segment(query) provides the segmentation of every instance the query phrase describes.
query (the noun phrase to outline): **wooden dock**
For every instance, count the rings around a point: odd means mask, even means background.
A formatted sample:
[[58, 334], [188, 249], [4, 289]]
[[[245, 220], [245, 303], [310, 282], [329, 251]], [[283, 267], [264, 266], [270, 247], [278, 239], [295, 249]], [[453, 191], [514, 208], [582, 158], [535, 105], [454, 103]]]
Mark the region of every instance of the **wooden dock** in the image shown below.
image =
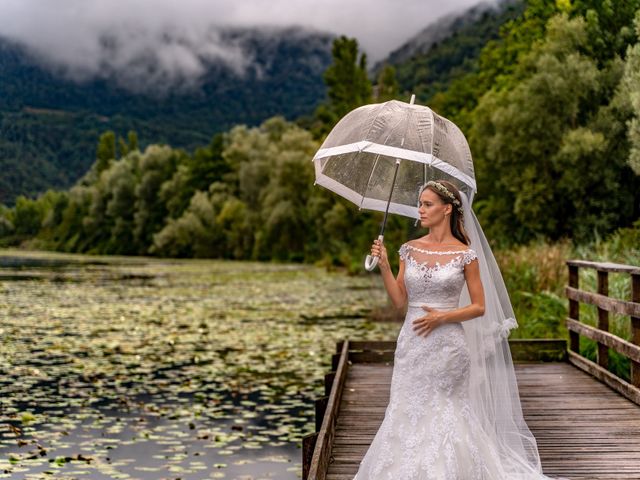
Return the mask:
[[[544, 473], [550, 476], [561, 476], [573, 479], [611, 480], [616, 479], [640, 479], [640, 267], [628, 265], [580, 260], [567, 260], [569, 282], [564, 292], [569, 301], [569, 315], [565, 322], [569, 333], [569, 351], [565, 340], [509, 340], [514, 363], [524, 417], [537, 441]], [[350, 342], [346, 340], [338, 344], [337, 354], [332, 358], [332, 372], [325, 377], [325, 396], [316, 401], [316, 432], [303, 440], [303, 480], [352, 480], [360, 463], [383, 419], [388, 400], [395, 342]], [[608, 273], [629, 275], [631, 296], [629, 300], [608, 297]], [[609, 349], [628, 358], [630, 366], [629, 379], [620, 378], [609, 370]], [[623, 339], [609, 332], [609, 313], [629, 316], [629, 340]], [[581, 290], [579, 284], [579, 269], [591, 269], [597, 272], [597, 292]], [[580, 303], [597, 308], [597, 325], [588, 325], [580, 321]], [[580, 352], [580, 336], [596, 343], [597, 353], [596, 362], [586, 358]]]
[[[566, 361], [566, 341], [511, 341], [523, 411], [527, 423], [537, 440], [544, 473], [551, 476], [562, 476], [574, 479], [640, 479], [640, 407], [584, 371]], [[333, 372], [326, 376], [326, 395], [316, 403], [317, 433], [306, 438], [303, 447], [303, 479], [324, 480], [352, 480], [365, 453], [382, 421], [388, 401], [395, 342], [344, 342], [338, 343], [338, 352], [333, 359]], [[536, 352], [537, 359], [556, 361], [518, 362], [525, 358], [532, 358], [532, 352]]]

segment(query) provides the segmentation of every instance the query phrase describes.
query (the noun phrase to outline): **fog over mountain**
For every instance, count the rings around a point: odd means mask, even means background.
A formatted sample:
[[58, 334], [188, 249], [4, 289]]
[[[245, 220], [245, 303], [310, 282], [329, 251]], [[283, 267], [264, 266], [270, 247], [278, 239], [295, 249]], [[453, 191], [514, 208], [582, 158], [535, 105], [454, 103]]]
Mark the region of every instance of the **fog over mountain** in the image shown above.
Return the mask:
[[493, 14], [512, 6], [524, 3], [520, 0], [494, 0], [492, 1], [480, 1], [464, 11], [458, 11], [442, 16], [438, 21], [429, 24], [415, 35], [408, 39], [398, 48], [390, 52], [387, 57], [377, 63], [375, 70], [379, 69], [382, 63], [398, 64], [406, 61], [415, 55], [427, 53], [433, 46], [462, 29], [479, 21], [484, 15]]
[[251, 49], [245, 48], [241, 38], [229, 32], [251, 28], [279, 30], [293, 26], [320, 32], [356, 37], [373, 62], [379, 60], [426, 26], [451, 13], [462, 11], [475, 4], [479, 0], [451, 0], [445, 3], [434, 0], [406, 0], [401, 3], [391, 0], [329, 0], [313, 1], [273, 0], [267, 3], [262, 0], [181, 0], [56, 0], [3, 0], [0, 4], [0, 37], [22, 47], [33, 59], [53, 72], [80, 82], [95, 79], [115, 79], [128, 89], [182, 87], [197, 85], [213, 63], [222, 64], [239, 76], [256, 64]]

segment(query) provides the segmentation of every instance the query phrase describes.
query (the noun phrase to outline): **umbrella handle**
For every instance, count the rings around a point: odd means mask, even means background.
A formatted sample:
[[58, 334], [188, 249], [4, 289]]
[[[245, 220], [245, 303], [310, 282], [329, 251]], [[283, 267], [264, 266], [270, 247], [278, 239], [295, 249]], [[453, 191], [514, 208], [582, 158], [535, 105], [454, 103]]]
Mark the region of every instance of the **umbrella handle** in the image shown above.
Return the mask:
[[[365, 268], [367, 271], [371, 271], [375, 268], [378, 263], [380, 257], [368, 255], [367, 256], [365, 260]], [[382, 242], [384, 237], [383, 235], [379, 235], [378, 240]]]

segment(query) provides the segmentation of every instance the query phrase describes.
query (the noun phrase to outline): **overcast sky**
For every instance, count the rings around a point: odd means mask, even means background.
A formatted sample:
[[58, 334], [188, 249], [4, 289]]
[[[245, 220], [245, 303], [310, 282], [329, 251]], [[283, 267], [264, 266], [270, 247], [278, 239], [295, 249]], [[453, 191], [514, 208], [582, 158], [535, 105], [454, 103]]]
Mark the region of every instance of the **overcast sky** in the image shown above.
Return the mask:
[[[462, 10], [480, 2], [475, 0], [159, 0], [0, 0], [0, 35], [27, 46], [31, 52], [54, 67], [62, 67], [69, 73], [89, 77], [107, 69], [116, 70], [134, 64], [136, 58], [152, 55], [167, 75], [196, 76], [204, 72], [203, 60], [219, 58], [240, 72], [247, 60], [237, 46], [223, 43], [214, 29], [221, 26], [303, 26], [357, 38], [361, 46], [369, 55], [371, 64], [402, 44], [406, 40], [443, 15]], [[180, 42], [160, 45], [159, 40], [167, 31], [181, 38]], [[111, 49], [104, 49], [104, 37], [109, 36]]]

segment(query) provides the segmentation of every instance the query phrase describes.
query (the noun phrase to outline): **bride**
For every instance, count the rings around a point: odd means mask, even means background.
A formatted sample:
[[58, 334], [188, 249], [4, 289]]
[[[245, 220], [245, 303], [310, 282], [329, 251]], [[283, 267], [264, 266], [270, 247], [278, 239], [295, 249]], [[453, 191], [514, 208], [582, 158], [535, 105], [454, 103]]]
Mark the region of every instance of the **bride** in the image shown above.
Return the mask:
[[448, 181], [428, 181], [419, 193], [419, 210], [421, 226], [430, 229], [427, 235], [403, 244], [399, 250], [400, 266], [397, 278], [393, 276], [384, 245], [377, 239], [372, 246], [372, 255], [379, 257], [379, 265], [385, 287], [392, 302], [398, 308], [408, 307], [405, 320], [397, 340], [389, 402], [383, 421], [353, 480], [537, 480], [550, 478], [543, 475], [536, 443], [523, 418], [507, 337], [510, 329], [516, 326], [512, 308], [498, 267], [465, 195]]

